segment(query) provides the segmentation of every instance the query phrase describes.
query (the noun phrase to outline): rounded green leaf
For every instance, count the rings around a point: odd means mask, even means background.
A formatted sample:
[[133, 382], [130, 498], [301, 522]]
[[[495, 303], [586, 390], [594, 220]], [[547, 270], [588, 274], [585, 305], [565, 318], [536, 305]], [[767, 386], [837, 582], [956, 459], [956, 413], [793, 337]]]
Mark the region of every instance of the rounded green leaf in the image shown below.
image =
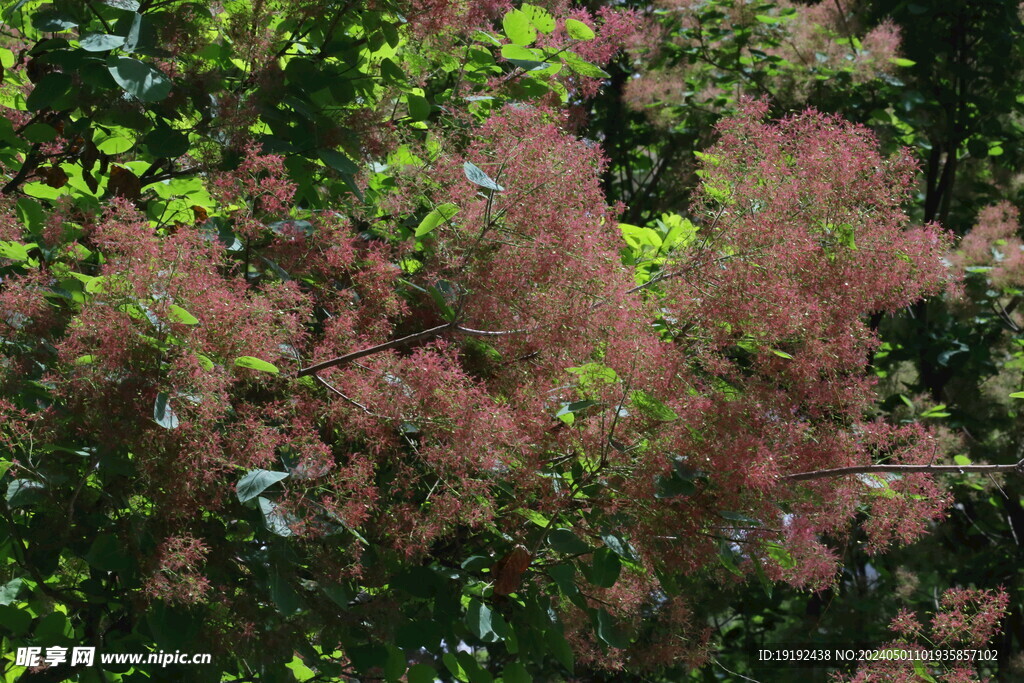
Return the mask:
[[188, 136], [163, 124], [155, 128], [145, 136], [144, 141], [150, 154], [157, 157], [166, 157], [171, 158], [181, 156], [189, 150], [190, 145]]
[[422, 121], [428, 119], [431, 112], [431, 106], [424, 96], [411, 93], [407, 95], [407, 100], [410, 117], [415, 121]]
[[574, 19], [566, 19], [565, 26], [566, 31], [571, 38], [578, 40], [588, 41], [595, 38], [595, 33], [591, 28], [582, 22]]
[[524, 665], [519, 662], [512, 662], [505, 667], [502, 674], [503, 683], [532, 683], [533, 678], [528, 672]]
[[240, 502], [244, 503], [258, 496], [270, 486], [277, 482], [282, 480], [290, 475], [286, 472], [278, 472], [261, 469], [254, 469], [248, 473], [240, 480], [236, 486], [236, 490], [237, 496]]
[[613, 586], [618, 579], [621, 571], [621, 562], [617, 554], [607, 548], [600, 548], [594, 552], [592, 564], [585, 573], [589, 581], [596, 586], [607, 588]]
[[546, 34], [551, 32], [555, 29], [556, 23], [553, 16], [544, 8], [534, 5], [524, 3], [520, 9], [529, 19], [532, 25], [539, 31]]
[[136, 59], [125, 57], [111, 58], [107, 62], [109, 71], [115, 80], [125, 91], [143, 101], [152, 102], [163, 100], [169, 95], [172, 85], [171, 81], [160, 71], [154, 67]]
[[82, 37], [79, 42], [80, 47], [87, 52], [97, 52], [108, 51], [119, 47], [123, 45], [125, 41], [125, 37], [108, 34], [100, 33], [93, 33]]
[[433, 683], [437, 675], [434, 668], [426, 664], [415, 664], [408, 670], [407, 677], [408, 683]]
[[258, 358], [250, 356], [240, 356], [233, 361], [236, 366], [274, 374], [279, 374], [279, 369], [274, 365], [268, 362]]
[[504, 31], [509, 40], [518, 45], [525, 46], [533, 43], [537, 36], [537, 32], [527, 14], [517, 9], [513, 9], [505, 14], [503, 20], [503, 25]]
[[69, 74], [54, 72], [46, 75], [38, 82], [27, 98], [26, 105], [31, 112], [51, 107], [58, 98], [67, 93], [72, 83], [72, 79]]
[[581, 554], [590, 551], [590, 546], [578, 538], [574, 532], [566, 528], [554, 529], [549, 535], [548, 538], [549, 543], [556, 551], [567, 554]]

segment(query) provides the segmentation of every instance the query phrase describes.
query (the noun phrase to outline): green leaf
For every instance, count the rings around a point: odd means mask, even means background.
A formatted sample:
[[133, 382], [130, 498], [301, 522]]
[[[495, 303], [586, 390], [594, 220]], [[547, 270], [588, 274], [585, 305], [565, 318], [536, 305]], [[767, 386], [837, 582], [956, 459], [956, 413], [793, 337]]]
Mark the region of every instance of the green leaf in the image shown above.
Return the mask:
[[597, 549], [593, 554], [592, 563], [584, 573], [590, 582], [597, 586], [607, 588], [613, 586], [618, 579], [621, 571], [621, 562], [617, 554], [606, 547]]
[[415, 121], [423, 121], [429, 118], [431, 111], [431, 106], [428, 101], [424, 96], [412, 93], [406, 95], [410, 117]]
[[563, 403], [555, 416], [567, 424], [572, 425], [575, 420], [575, 414], [584, 411], [588, 408], [596, 405], [600, 405], [599, 402], [591, 400], [582, 400], [580, 401]]
[[785, 569], [789, 569], [796, 566], [796, 561], [785, 547], [770, 541], [767, 545], [767, 553], [779, 566]]
[[563, 62], [573, 71], [583, 76], [595, 78], [610, 78], [609, 74], [598, 66], [586, 61], [574, 53], [566, 51], [562, 56]]
[[652, 419], [660, 421], [672, 421], [678, 419], [678, 415], [669, 407], [646, 392], [639, 390], [634, 390], [630, 395], [633, 403], [643, 414]]
[[580, 554], [588, 552], [591, 550], [590, 546], [579, 538], [573, 531], [567, 528], [559, 528], [550, 532], [548, 536], [548, 541], [552, 548], [559, 552], [566, 554]]
[[448, 222], [455, 215], [459, 212], [459, 207], [451, 203], [445, 203], [432, 210], [420, 223], [415, 232], [416, 238], [430, 233], [443, 222]]
[[174, 158], [184, 154], [189, 150], [190, 144], [188, 136], [165, 125], [158, 125], [144, 137], [144, 142], [150, 154], [156, 157]]
[[472, 599], [467, 610], [465, 619], [467, 626], [472, 634], [484, 642], [495, 642], [504, 639], [502, 633], [508, 630], [503, 621], [501, 615], [494, 612], [486, 605], [478, 600]]
[[159, 392], [154, 402], [153, 419], [157, 424], [166, 429], [173, 429], [177, 427], [179, 422], [177, 417], [170, 405], [169, 395], [165, 392]]
[[279, 374], [279, 369], [274, 365], [268, 362], [252, 356], [240, 356], [233, 361], [236, 366], [274, 374]]
[[97, 52], [108, 51], [119, 47], [123, 45], [125, 41], [125, 37], [108, 34], [100, 33], [91, 33], [82, 37], [79, 42], [81, 48], [88, 52]]
[[892, 57], [888, 59], [892, 63], [897, 66], [904, 67], [910, 67], [916, 65], [915, 61], [909, 59], [898, 57]]
[[565, 26], [566, 31], [570, 37], [576, 40], [588, 41], [595, 39], [595, 33], [591, 28], [582, 22], [574, 19], [566, 19]]
[[446, 667], [456, 679], [465, 683], [469, 683], [469, 677], [466, 671], [461, 664], [456, 656], [453, 653], [449, 652], [443, 655], [442, 660]]
[[124, 51], [133, 52], [137, 49], [140, 36], [143, 17], [140, 13], [136, 12], [133, 17], [133, 20], [124, 44]]
[[408, 683], [433, 683], [437, 677], [437, 673], [434, 668], [426, 664], [416, 664], [409, 668], [407, 675], [407, 679]]
[[504, 191], [503, 187], [499, 185], [482, 170], [471, 162], [467, 161], [463, 165], [464, 173], [467, 179], [471, 182], [477, 185], [493, 191]]
[[1024, 399], [1024, 391], [1018, 391], [1020, 392], [1015, 392], [1010, 394], [1009, 397], [1012, 398], [1020, 399]]
[[43, 143], [50, 142], [56, 139], [58, 135], [57, 130], [51, 125], [44, 123], [35, 123], [26, 127], [21, 135], [28, 141], [34, 143]]
[[628, 543], [619, 536], [611, 533], [604, 533], [602, 539], [608, 548], [622, 558], [628, 561], [636, 561]]
[[787, 359], [793, 359], [793, 356], [783, 351], [776, 349], [771, 349], [772, 353], [782, 358]]
[[972, 460], [968, 457], [964, 455], [960, 454], [954, 456], [954, 463], [958, 465], [967, 466], [972, 465]]
[[603, 608], [596, 609], [596, 631], [599, 638], [609, 646], [622, 649], [628, 647], [629, 642], [619, 628], [614, 618]]
[[290, 473], [284, 472], [278, 472], [261, 469], [254, 469], [245, 475], [236, 485], [236, 493], [240, 502], [244, 503], [258, 496], [269, 487], [275, 483], [288, 477]]
[[17, 242], [9, 241], [0, 241], [0, 257], [16, 261], [23, 261], [29, 258], [27, 246]]
[[68, 92], [72, 84], [72, 79], [69, 74], [54, 72], [46, 75], [37, 83], [27, 98], [26, 105], [30, 111], [38, 111], [52, 106], [56, 100]]
[[28, 479], [14, 479], [8, 486], [6, 492], [6, 497], [7, 505], [12, 508], [25, 506], [33, 503], [40, 497], [45, 487], [42, 483]]
[[544, 8], [530, 4], [525, 3], [519, 8], [529, 19], [532, 25], [539, 31], [546, 34], [551, 32], [555, 29], [556, 23], [554, 17]]
[[739, 569], [736, 563], [735, 553], [728, 540], [721, 540], [719, 546], [719, 558], [722, 565], [729, 571], [735, 575], [740, 577], [744, 576], [743, 572]]
[[355, 163], [344, 154], [335, 150], [327, 148], [318, 149], [318, 156], [325, 164], [341, 173], [349, 175], [353, 175], [358, 172], [358, 168]]
[[504, 667], [502, 674], [503, 683], [532, 683], [533, 678], [528, 672], [524, 665], [519, 662], [512, 662]]
[[164, 99], [169, 95], [172, 85], [171, 81], [160, 71], [154, 67], [136, 59], [125, 57], [111, 57], [107, 63], [108, 69], [115, 80], [125, 91], [143, 101], [148, 102], [156, 102]]
[[185, 309], [175, 304], [171, 304], [168, 309], [168, 316], [171, 321], [187, 325], [195, 325], [199, 323], [198, 319]]
[[19, 578], [15, 578], [0, 587], [0, 605], [8, 605], [16, 600], [23, 584], [23, 579]]
[[388, 655], [384, 670], [385, 679], [390, 683], [397, 683], [406, 671], [407, 665], [405, 654], [401, 649], [389, 644], [387, 647]]
[[510, 41], [518, 45], [525, 46], [529, 45], [535, 41], [537, 37], [537, 32], [533, 25], [529, 16], [524, 12], [514, 8], [505, 14], [503, 20], [503, 28], [506, 35]]

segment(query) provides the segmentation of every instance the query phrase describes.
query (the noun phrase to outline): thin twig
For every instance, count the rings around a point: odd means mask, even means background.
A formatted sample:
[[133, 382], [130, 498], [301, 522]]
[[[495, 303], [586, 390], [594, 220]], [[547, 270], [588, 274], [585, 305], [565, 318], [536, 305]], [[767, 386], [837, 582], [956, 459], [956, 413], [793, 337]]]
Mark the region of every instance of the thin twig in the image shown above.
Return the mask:
[[835, 468], [786, 475], [780, 478], [789, 481], [804, 481], [823, 478], [838, 477], [850, 474], [871, 474], [894, 473], [898, 474], [913, 473], [951, 473], [955, 474], [976, 473], [990, 474], [1008, 472], [1015, 472], [1024, 474], [1024, 458], [1016, 463], [999, 465], [870, 465]]

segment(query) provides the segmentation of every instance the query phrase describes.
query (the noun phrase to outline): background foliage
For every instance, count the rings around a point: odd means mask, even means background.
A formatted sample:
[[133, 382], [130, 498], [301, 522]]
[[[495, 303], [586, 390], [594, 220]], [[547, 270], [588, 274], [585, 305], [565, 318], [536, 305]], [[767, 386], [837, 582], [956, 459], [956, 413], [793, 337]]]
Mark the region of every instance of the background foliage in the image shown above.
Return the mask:
[[[1019, 227], [1021, 9], [1012, 2], [766, 2], [550, 3], [292, 0], [258, 1], [12, 0], [3, 9], [0, 139], [0, 662], [5, 680], [410, 680], [793, 680], [794, 670], [758, 667], [751, 653], [767, 643], [928, 647], [990, 644], [1000, 657], [987, 665], [807, 670], [809, 680], [1017, 680], [1024, 622], [1019, 550], [1024, 524], [1019, 476], [881, 471], [818, 477], [827, 468], [1021, 461], [1023, 255]], [[85, 645], [102, 652], [211, 651], [212, 667], [17, 666], [16, 648]]]

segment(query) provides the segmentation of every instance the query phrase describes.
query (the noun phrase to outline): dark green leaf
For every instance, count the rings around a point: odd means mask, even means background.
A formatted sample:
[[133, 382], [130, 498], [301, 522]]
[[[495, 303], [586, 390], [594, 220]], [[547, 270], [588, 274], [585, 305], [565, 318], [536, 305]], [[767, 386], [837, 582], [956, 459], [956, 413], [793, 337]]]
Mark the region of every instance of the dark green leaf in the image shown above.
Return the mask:
[[169, 395], [165, 392], [159, 392], [154, 402], [153, 419], [157, 424], [166, 429], [174, 429], [178, 426], [179, 422], [177, 417], [170, 405]]
[[576, 536], [574, 532], [567, 528], [559, 528], [550, 532], [548, 536], [548, 541], [552, 548], [559, 552], [567, 554], [582, 554], [590, 551], [590, 546]]
[[69, 74], [56, 72], [47, 74], [36, 85], [25, 102], [30, 111], [36, 111], [51, 107], [55, 101], [67, 92], [71, 86], [73, 80]]
[[68, 30], [77, 26], [78, 24], [73, 18], [55, 9], [51, 8], [38, 11], [33, 15], [32, 22], [33, 26], [40, 31], [51, 32], [60, 32]]
[[500, 615], [495, 614], [489, 607], [478, 600], [473, 599], [470, 603], [465, 618], [467, 626], [472, 634], [484, 642], [494, 642], [501, 639], [495, 630], [493, 623], [495, 616], [500, 620]]
[[248, 473], [237, 483], [236, 488], [237, 497], [240, 502], [244, 503], [258, 496], [270, 486], [277, 482], [282, 480], [290, 475], [286, 472], [278, 472], [261, 469], [254, 469]]
[[410, 117], [415, 121], [423, 121], [429, 118], [431, 111], [431, 106], [425, 97], [411, 93], [406, 96], [407, 100]]
[[596, 631], [599, 638], [610, 647], [619, 648], [623, 648], [628, 647], [629, 642], [620, 629], [614, 618], [603, 608], [596, 609]]
[[22, 133], [25, 139], [34, 143], [41, 143], [50, 142], [56, 139], [58, 134], [55, 128], [46, 123], [35, 123], [26, 127]]
[[636, 561], [628, 544], [620, 536], [610, 533], [606, 533], [601, 536], [607, 547], [624, 559], [631, 561]]
[[512, 662], [503, 668], [502, 677], [504, 683], [532, 683], [533, 678], [528, 672], [524, 665], [519, 662]]
[[133, 17], [132, 24], [127, 35], [124, 45], [124, 50], [130, 52], [134, 52], [138, 46], [141, 28], [143, 19], [142, 15], [136, 12]]
[[330, 167], [344, 174], [353, 175], [358, 172], [358, 168], [355, 163], [344, 154], [332, 149], [325, 148], [318, 150], [319, 159]]
[[407, 675], [407, 679], [408, 683], [433, 683], [437, 677], [437, 673], [434, 668], [426, 664], [416, 664], [409, 668]]
[[88, 52], [99, 52], [108, 51], [119, 47], [123, 45], [125, 41], [125, 37], [102, 33], [92, 33], [84, 36], [80, 39], [80, 47]]
[[25, 506], [33, 503], [40, 498], [45, 487], [42, 483], [33, 480], [25, 479], [15, 479], [8, 484], [6, 496], [7, 505], [12, 508]]
[[88, 563], [99, 570], [115, 572], [124, 571], [131, 567], [133, 563], [133, 559], [122, 539], [111, 533], [104, 533], [97, 536], [92, 543], [84, 558]]
[[144, 139], [148, 152], [156, 157], [174, 158], [185, 154], [189, 149], [190, 145], [188, 136], [163, 124], [156, 127], [146, 135]]
[[600, 548], [593, 553], [592, 563], [585, 573], [589, 581], [596, 586], [607, 588], [613, 586], [618, 579], [621, 571], [621, 563], [617, 554], [607, 548]]
[[280, 613], [286, 616], [293, 614], [300, 608], [300, 601], [299, 596], [285, 576], [276, 568], [271, 570], [269, 582], [269, 590], [271, 598]]
[[112, 57], [107, 61], [109, 71], [115, 80], [125, 91], [143, 101], [152, 102], [163, 100], [169, 95], [172, 85], [171, 81], [161, 72], [153, 66], [132, 58], [124, 57]]
[[281, 512], [276, 504], [273, 501], [261, 496], [257, 498], [257, 504], [264, 519], [264, 523], [267, 530], [279, 536], [287, 537], [292, 535], [291, 524], [297, 521], [290, 515]]
[[465, 161], [463, 167], [466, 178], [475, 184], [493, 191], [504, 191], [503, 187], [499, 185], [482, 170], [469, 161]]

